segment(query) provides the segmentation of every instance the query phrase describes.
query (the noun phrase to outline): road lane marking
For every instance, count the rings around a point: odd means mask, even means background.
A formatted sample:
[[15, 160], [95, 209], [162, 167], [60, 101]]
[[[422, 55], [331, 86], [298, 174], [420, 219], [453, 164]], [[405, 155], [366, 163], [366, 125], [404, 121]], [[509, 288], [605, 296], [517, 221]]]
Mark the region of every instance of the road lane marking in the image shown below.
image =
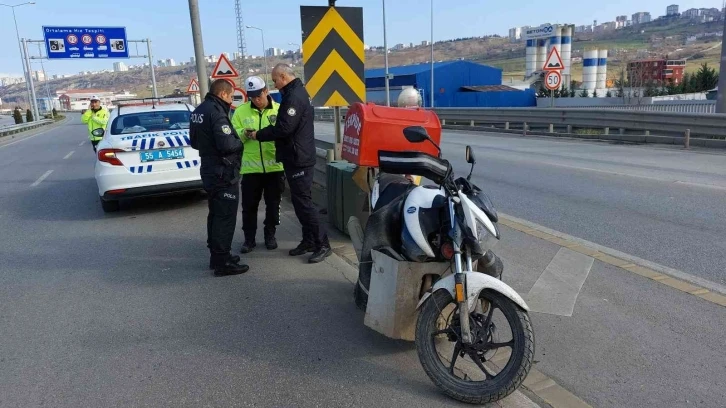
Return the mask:
[[500, 223], [504, 225], [524, 233], [568, 248], [581, 254], [588, 255], [605, 263], [619, 268], [625, 271], [641, 276], [679, 291], [690, 294], [714, 304], [726, 307], [726, 286], [671, 268], [575, 237], [565, 234], [531, 222], [508, 215], [500, 213]]
[[587, 278], [594, 263], [594, 258], [571, 249], [562, 246], [524, 299], [531, 310], [535, 312], [571, 317], [573, 313], [577, 298]]
[[71, 157], [75, 151], [72, 151], [66, 155], [63, 159], [65, 160]]
[[53, 171], [54, 170], [50, 170], [45, 173], [37, 180], [30, 186], [33, 187], [34, 187], [38, 185], [48, 177]]
[[78, 145], [79, 147], [84, 145], [85, 143], [85, 141], [83, 141]]

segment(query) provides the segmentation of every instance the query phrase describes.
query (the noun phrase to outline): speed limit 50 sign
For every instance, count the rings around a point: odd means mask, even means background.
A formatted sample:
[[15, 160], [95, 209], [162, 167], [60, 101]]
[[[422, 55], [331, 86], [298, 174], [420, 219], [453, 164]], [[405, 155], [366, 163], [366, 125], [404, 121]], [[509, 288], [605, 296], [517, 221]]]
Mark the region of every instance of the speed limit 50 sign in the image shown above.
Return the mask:
[[548, 71], [545, 76], [545, 85], [548, 90], [554, 90], [559, 89], [561, 84], [562, 80], [561, 74], [557, 71]]

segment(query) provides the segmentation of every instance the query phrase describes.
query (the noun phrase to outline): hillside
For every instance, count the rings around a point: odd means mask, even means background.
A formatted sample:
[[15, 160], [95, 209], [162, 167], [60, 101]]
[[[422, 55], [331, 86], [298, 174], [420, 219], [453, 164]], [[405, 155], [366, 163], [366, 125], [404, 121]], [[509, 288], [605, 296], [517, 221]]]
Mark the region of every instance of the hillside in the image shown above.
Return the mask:
[[[636, 58], [655, 57], [688, 58], [687, 72], [694, 72], [704, 61], [718, 70], [720, 59], [720, 37], [705, 35], [722, 32], [723, 22], [698, 24], [682, 19], [671, 20], [657, 20], [651, 23], [602, 33], [575, 34], [573, 39], [572, 54], [573, 59], [581, 58], [586, 49], [609, 49], [608, 78], [616, 78], [623, 64]], [[509, 39], [496, 36], [456, 39], [437, 42], [434, 47], [434, 60], [466, 59], [502, 68], [504, 72], [504, 81], [522, 79], [525, 67], [524, 57], [525, 51], [524, 42], [511, 43]], [[142, 70], [81, 76], [47, 81], [52, 96], [57, 90], [101, 88], [120, 92], [126, 90], [144, 96], [151, 96], [151, 82], [149, 68]], [[196, 75], [194, 66], [157, 68], [156, 73], [159, 95], [171, 94], [177, 89], [184, 91], [190, 79]], [[393, 66], [426, 62], [430, 60], [430, 47], [425, 45], [389, 52], [389, 64]], [[0, 88], [0, 98], [7, 103], [24, 103], [26, 99], [24, 83]], [[379, 48], [366, 51], [366, 68], [384, 67], [383, 49]], [[299, 55], [291, 57], [267, 60], [271, 66], [280, 61], [295, 64], [297, 69], [301, 70]], [[581, 81], [582, 63], [573, 62], [572, 80]], [[262, 59], [249, 60], [250, 68], [262, 74]], [[36, 83], [37, 97], [45, 96], [45, 82]], [[688, 36], [701, 37], [685, 45]], [[208, 73], [213, 69], [213, 64], [209, 64]]]

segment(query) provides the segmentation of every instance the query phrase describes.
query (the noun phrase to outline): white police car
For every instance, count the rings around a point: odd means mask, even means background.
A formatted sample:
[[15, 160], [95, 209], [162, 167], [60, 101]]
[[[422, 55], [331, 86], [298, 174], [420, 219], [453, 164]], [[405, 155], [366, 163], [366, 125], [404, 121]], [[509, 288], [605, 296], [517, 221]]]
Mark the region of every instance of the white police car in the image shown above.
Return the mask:
[[190, 115], [194, 107], [177, 99], [154, 98], [150, 99], [120, 101], [111, 113], [103, 139], [97, 146], [97, 159], [95, 165], [95, 177], [102, 207], [105, 212], [118, 211], [120, 199], [135, 198], [201, 190], [202, 186], [199, 170], [201, 162], [197, 151], [191, 148], [189, 136]]

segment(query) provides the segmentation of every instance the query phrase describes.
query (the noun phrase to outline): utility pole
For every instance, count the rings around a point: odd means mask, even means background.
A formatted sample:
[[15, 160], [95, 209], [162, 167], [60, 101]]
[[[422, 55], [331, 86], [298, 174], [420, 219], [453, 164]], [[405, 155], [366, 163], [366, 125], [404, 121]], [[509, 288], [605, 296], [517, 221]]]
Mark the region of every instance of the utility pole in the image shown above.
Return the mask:
[[146, 39], [146, 40], [149, 62], [151, 71], [152, 87], [152, 94], [154, 98], [158, 98], [157, 85], [155, 76], [155, 72], [153, 62], [153, 56], [151, 48], [151, 42], [149, 38]]
[[434, 27], [433, 18], [434, 14], [433, 13], [433, 0], [431, 0], [431, 40], [430, 38], [431, 44], [431, 89], [430, 93], [431, 103], [431, 108], [434, 109], [434, 38], [433, 31]]
[[389, 74], [388, 51], [387, 43], [386, 26], [385, 1], [385, 0], [382, 1], [383, 7], [383, 34], [384, 50], [385, 80], [386, 106], [390, 106], [390, 97]]
[[206, 61], [204, 52], [199, 12], [198, 0], [188, 0], [194, 47], [198, 81], [200, 89], [200, 96], [202, 100], [204, 99], [209, 90], [208, 82], [208, 78], [206, 70]]
[[[716, 113], [726, 113], [726, 38], [723, 38], [722, 42], [720, 62], [719, 77], [717, 94], [716, 109]], [[726, 36], [726, 18], [724, 18], [724, 25], [723, 32]]]
[[27, 45], [26, 39], [22, 37], [21, 41], [24, 54], [26, 69], [28, 73], [28, 76], [31, 93], [31, 100], [34, 117], [35, 121], [39, 120], [39, 111], [36, 97], [32, 75], [32, 69], [30, 63]]

